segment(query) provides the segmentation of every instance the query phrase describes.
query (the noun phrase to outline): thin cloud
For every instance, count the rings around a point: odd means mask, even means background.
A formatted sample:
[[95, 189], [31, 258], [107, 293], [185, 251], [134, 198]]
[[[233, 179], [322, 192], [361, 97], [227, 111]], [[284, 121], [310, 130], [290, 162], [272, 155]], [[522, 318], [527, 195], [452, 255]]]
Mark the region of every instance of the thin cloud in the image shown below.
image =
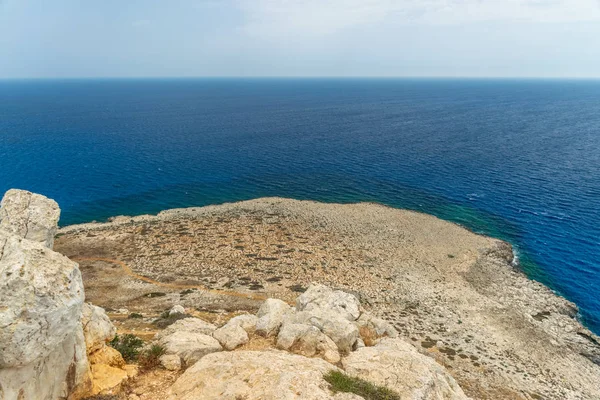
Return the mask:
[[521, 21], [542, 23], [563, 22], [600, 21], [600, 0], [238, 0], [238, 4], [248, 20], [243, 30], [252, 34], [277, 36], [288, 34], [320, 35], [332, 33], [349, 28], [378, 23], [385, 20], [394, 24], [454, 24], [489, 21]]

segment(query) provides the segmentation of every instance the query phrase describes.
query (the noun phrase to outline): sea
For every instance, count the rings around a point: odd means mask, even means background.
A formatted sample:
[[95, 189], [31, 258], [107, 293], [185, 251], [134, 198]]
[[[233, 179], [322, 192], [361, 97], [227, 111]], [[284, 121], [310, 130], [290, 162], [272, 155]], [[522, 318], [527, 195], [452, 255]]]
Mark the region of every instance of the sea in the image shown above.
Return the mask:
[[114, 215], [152, 214], [168, 208], [209, 205], [268, 196], [345, 203], [367, 201], [424, 212], [462, 225], [473, 231], [509, 241], [514, 246], [522, 271], [579, 305], [581, 322], [600, 335], [600, 81], [585, 80], [435, 79], [272, 79], [142, 79], [0, 80], [0, 194], [12, 187], [41, 193], [58, 201], [62, 209], [61, 225], [105, 220]]

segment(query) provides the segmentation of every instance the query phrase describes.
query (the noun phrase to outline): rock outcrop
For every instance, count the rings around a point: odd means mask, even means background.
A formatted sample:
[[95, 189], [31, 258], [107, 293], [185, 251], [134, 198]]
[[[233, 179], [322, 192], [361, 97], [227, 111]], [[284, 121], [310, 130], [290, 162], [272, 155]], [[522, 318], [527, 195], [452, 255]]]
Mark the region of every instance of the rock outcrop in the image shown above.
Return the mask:
[[278, 299], [267, 299], [260, 308], [257, 314], [258, 320], [256, 324], [256, 333], [263, 336], [268, 337], [277, 334], [286, 313], [287, 313], [292, 309], [289, 305], [283, 301]]
[[41, 195], [22, 190], [10, 189], [4, 196], [0, 205], [0, 229], [14, 234], [19, 237], [41, 243], [52, 250], [55, 236], [58, 228], [58, 222], [60, 215], [60, 208], [56, 202]]
[[102, 309], [89, 304], [84, 304], [84, 290], [80, 271], [77, 264], [60, 254], [52, 251], [60, 210], [55, 202], [40, 195], [18, 190], [9, 190], [3, 198], [0, 209], [0, 400], [40, 399], [44, 400], [73, 399], [114, 389], [130, 376], [120, 353], [105, 344], [114, 337], [116, 330]]
[[185, 400], [206, 399], [234, 400], [238, 399], [255, 400], [296, 399], [317, 400], [335, 399], [322, 375], [336, 368], [323, 360], [295, 355], [280, 351], [237, 351], [235, 352], [224, 352], [207, 355], [185, 372], [170, 389], [170, 399]]
[[213, 332], [213, 337], [218, 340], [223, 347], [228, 350], [232, 350], [248, 342], [249, 338], [248, 334], [241, 325], [235, 323], [226, 323], [223, 327], [219, 328]]
[[0, 211], [0, 391], [4, 400], [21, 399], [52, 399], [63, 398], [78, 391], [85, 392], [91, 385], [86, 347], [81, 320], [84, 297], [83, 285], [78, 265], [67, 258], [51, 250], [60, 210], [54, 201], [28, 192], [11, 190], [4, 197]]
[[[175, 355], [179, 357], [181, 366], [191, 366], [207, 354], [220, 351], [223, 349], [218, 340], [212, 337], [213, 332], [217, 329], [215, 326], [198, 318], [185, 318], [174, 323], [155, 336], [154, 342], [165, 349], [165, 355]], [[175, 364], [172, 359], [164, 362], [174, 366]]]
[[384, 339], [374, 347], [365, 347], [353, 352], [342, 360], [343, 368], [348, 375], [360, 378], [378, 385], [384, 386], [398, 393], [402, 399], [413, 400], [464, 400], [468, 399], [454, 379], [448, 374], [444, 368], [432, 359], [417, 352], [413, 346], [399, 339]]
[[116, 329], [106, 314], [104, 309], [85, 302], [83, 306], [83, 313], [81, 323], [83, 327], [87, 351], [88, 361], [90, 365], [92, 382], [92, 388], [86, 393], [90, 395], [115, 393], [119, 392], [123, 383], [137, 373], [136, 369], [133, 365], [127, 366], [121, 354], [113, 348], [106, 344], [116, 336]]

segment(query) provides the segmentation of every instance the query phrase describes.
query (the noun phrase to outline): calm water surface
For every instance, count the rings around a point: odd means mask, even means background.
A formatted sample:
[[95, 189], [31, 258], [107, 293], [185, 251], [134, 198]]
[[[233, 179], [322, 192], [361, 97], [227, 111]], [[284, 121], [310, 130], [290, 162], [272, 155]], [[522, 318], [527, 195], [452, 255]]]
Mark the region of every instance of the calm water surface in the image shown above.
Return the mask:
[[0, 192], [15, 187], [42, 193], [57, 200], [63, 210], [62, 225], [104, 219], [112, 215], [154, 213], [166, 208], [198, 206], [270, 195], [333, 202], [377, 201], [392, 206], [423, 211], [462, 224], [475, 231], [508, 240], [517, 247], [524, 271], [579, 304], [585, 324], [600, 334], [600, 81], [430, 80], [106, 80], [84, 81], [0, 81]]

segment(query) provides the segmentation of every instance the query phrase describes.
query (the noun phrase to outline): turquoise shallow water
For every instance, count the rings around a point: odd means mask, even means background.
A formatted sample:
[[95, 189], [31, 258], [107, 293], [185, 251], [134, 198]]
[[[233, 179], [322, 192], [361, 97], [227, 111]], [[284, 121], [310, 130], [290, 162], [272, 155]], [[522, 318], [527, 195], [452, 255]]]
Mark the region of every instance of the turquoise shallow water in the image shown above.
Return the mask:
[[434, 80], [198, 80], [0, 81], [0, 192], [15, 187], [39, 192], [58, 200], [63, 210], [62, 225], [103, 219], [112, 215], [154, 213], [167, 208], [205, 205], [265, 196], [278, 196], [334, 202], [372, 201], [426, 212], [464, 225], [473, 230], [510, 241], [517, 247], [524, 270], [532, 277], [547, 284], [580, 306], [584, 323], [600, 333], [600, 82], [588, 81]]

